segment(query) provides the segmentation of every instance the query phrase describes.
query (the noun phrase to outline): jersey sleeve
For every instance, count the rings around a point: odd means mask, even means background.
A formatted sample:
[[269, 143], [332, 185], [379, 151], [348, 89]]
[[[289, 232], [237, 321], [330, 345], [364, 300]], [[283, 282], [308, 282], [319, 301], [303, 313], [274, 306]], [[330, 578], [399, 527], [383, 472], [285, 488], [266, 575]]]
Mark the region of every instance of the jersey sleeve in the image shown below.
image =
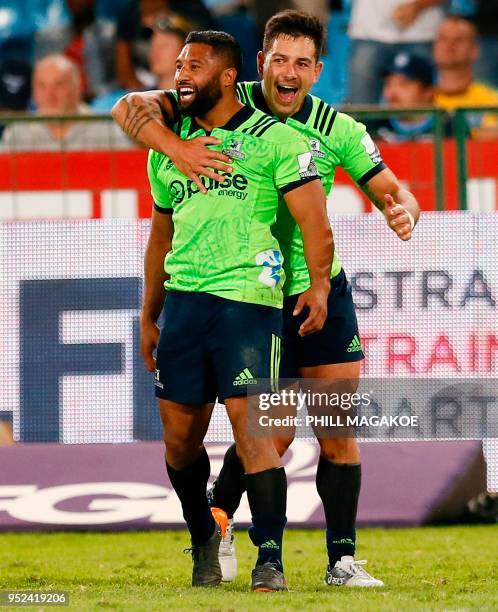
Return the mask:
[[364, 124], [343, 113], [338, 113], [330, 138], [332, 148], [338, 152], [342, 167], [360, 187], [365, 184], [378, 173], [386, 168], [378, 148], [368, 132]]
[[148, 157], [147, 171], [155, 210], [161, 213], [171, 214], [173, 211], [172, 201], [170, 191], [166, 185], [160, 181], [157, 175], [158, 163], [158, 154], [154, 151], [150, 149]]
[[307, 183], [320, 178], [319, 172], [315, 163], [308, 143], [296, 132], [291, 141], [287, 137], [285, 141], [275, 145], [273, 164], [274, 170], [274, 180], [277, 187], [283, 195]]

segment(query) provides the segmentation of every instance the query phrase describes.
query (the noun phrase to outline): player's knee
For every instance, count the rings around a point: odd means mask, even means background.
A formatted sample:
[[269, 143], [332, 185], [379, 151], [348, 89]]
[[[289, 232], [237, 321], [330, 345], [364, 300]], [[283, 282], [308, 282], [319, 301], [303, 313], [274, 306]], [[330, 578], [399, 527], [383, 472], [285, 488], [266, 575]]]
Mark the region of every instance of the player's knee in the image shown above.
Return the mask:
[[166, 435], [164, 440], [166, 452], [166, 459], [169, 465], [170, 465], [176, 469], [184, 469], [193, 462], [200, 452], [202, 448], [202, 442], [194, 441], [187, 438], [175, 437], [167, 437]]
[[321, 456], [322, 456], [332, 462], [339, 463], [360, 463], [360, 453], [358, 445], [355, 438], [323, 438], [319, 440]]
[[252, 465], [258, 454], [258, 449], [259, 445], [249, 443], [249, 441], [240, 438], [237, 442], [237, 453], [243, 465], [246, 469]]
[[276, 463], [279, 463], [275, 448], [271, 439], [245, 439], [237, 440], [237, 453], [243, 465], [246, 472], [258, 471], [276, 466]]
[[352, 394], [356, 392], [358, 388], [359, 384], [359, 376], [354, 376], [352, 373], [351, 376], [345, 377], [338, 380], [334, 385], [338, 389], [334, 389], [340, 394]]

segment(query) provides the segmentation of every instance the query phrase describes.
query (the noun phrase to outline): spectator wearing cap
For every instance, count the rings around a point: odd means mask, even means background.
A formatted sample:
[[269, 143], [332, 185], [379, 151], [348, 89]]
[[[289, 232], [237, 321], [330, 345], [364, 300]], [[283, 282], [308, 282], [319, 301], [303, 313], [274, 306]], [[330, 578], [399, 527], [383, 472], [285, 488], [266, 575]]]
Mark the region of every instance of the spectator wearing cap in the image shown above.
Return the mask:
[[[498, 91], [487, 85], [476, 81], [474, 75], [474, 66], [479, 56], [479, 48], [477, 40], [477, 31], [474, 24], [461, 16], [451, 15], [445, 18], [438, 31], [434, 45], [434, 60], [437, 71], [437, 87], [435, 95], [435, 103], [439, 107], [452, 112], [455, 108], [486, 106], [498, 106]], [[469, 114], [469, 124], [474, 136], [495, 136], [498, 130], [498, 118], [496, 114], [486, 113]]]
[[[31, 92], [31, 66], [24, 60], [11, 58], [13, 59], [7, 59], [0, 64], [0, 112], [19, 111], [24, 111], [28, 108]], [[2, 134], [5, 126], [0, 124], [0, 137]]]
[[[394, 59], [391, 65], [387, 68], [384, 79], [383, 92], [383, 99], [390, 108], [401, 109], [432, 106], [434, 99], [434, 70], [432, 64], [424, 58], [408, 53], [399, 53]], [[397, 142], [426, 139], [430, 136], [433, 126], [433, 115], [425, 115], [415, 114], [408, 116], [392, 116], [372, 127], [378, 137], [391, 142]]]
[[351, 48], [349, 64], [349, 72], [348, 101], [354, 104], [378, 104], [382, 89], [382, 79], [387, 67], [391, 65], [394, 57], [401, 52], [406, 52], [431, 59], [432, 43], [444, 15], [443, 6], [448, 0], [354, 0], [353, 4], [349, 30], [351, 41]]
[[31, 92], [31, 67], [29, 63], [23, 60], [11, 58], [13, 59], [7, 59], [0, 64], [0, 111], [23, 111], [27, 109], [29, 104]]
[[[129, 148], [130, 143], [119, 128], [114, 123], [104, 124], [99, 121], [59, 121], [55, 119], [49, 122], [45, 121], [13, 122], [4, 130], [2, 142], [4, 148], [17, 151], [41, 150], [48, 151], [71, 150], [88, 150], [122, 148]], [[55, 117], [66, 114], [84, 114], [89, 110], [83, 102], [81, 76], [77, 65], [64, 55], [51, 55], [37, 62], [33, 71], [32, 90], [37, 114]]]

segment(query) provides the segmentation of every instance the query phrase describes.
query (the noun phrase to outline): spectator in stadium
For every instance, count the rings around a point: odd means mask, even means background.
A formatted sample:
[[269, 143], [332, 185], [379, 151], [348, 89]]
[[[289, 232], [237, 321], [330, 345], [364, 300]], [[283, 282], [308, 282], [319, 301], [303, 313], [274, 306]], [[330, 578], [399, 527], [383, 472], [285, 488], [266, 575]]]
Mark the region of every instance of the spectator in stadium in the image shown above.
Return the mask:
[[[31, 67], [29, 63], [22, 59], [5, 59], [0, 65], [0, 111], [23, 111], [27, 109], [30, 100], [31, 80]], [[0, 125], [0, 137], [4, 129], [4, 125]]]
[[0, 3], [0, 57], [3, 60], [13, 58], [30, 61], [33, 53], [33, 38], [35, 30], [36, 15], [32, 5], [24, 0], [9, 0], [9, 2], [4, 2]]
[[450, 13], [457, 14], [469, 18], [476, 26], [478, 34], [478, 41], [480, 49], [480, 54], [474, 68], [474, 74], [478, 80], [498, 88], [498, 0], [451, 0], [450, 7]]
[[475, 14], [473, 20], [478, 30], [479, 35], [480, 55], [476, 63], [475, 70], [476, 77], [480, 80], [498, 89], [498, 0], [477, 0], [477, 5]]
[[[181, 16], [171, 13], [164, 13], [156, 18], [151, 28], [152, 33], [148, 47], [147, 61], [139, 70], [141, 80], [149, 84], [151, 88], [169, 89], [173, 87], [176, 67], [176, 60], [183, 46], [184, 41], [189, 32], [194, 28], [193, 24]], [[116, 102], [124, 95], [130, 91], [129, 89], [117, 88], [110, 92], [93, 99], [91, 103], [92, 112], [108, 114]]]
[[31, 90], [31, 67], [29, 63], [21, 59], [7, 59], [0, 63], [0, 111], [22, 111], [27, 109], [30, 100]]
[[210, 13], [201, 0], [128, 0], [121, 12], [118, 20], [116, 48], [116, 71], [118, 86], [126, 90], [141, 89], [154, 86], [154, 79], [149, 72], [149, 52], [154, 23], [159, 17], [167, 16], [172, 13], [191, 22], [192, 26], [186, 29], [214, 29], [215, 23]]
[[[104, 124], [100, 121], [60, 121], [48, 122], [34, 121], [13, 123], [4, 130], [2, 142], [4, 149], [21, 151], [32, 150], [86, 150], [128, 148], [131, 144], [113, 123]], [[85, 114], [89, 110], [83, 102], [81, 76], [76, 64], [64, 55], [53, 55], [36, 62], [33, 72], [32, 90], [37, 114], [42, 115], [57, 116], [65, 114]]]
[[[482, 83], [476, 81], [474, 75], [474, 66], [479, 56], [479, 50], [476, 27], [472, 22], [460, 16], [449, 15], [443, 21], [438, 31], [434, 46], [434, 60], [437, 70], [437, 86], [435, 100], [437, 106], [446, 110], [451, 111], [459, 107], [498, 106], [498, 91]], [[468, 113], [469, 126], [472, 130], [473, 135], [480, 137], [495, 136], [498, 130], [498, 116], [490, 113]]]
[[211, 12], [216, 22], [216, 29], [227, 32], [236, 38], [241, 47], [243, 55], [243, 63], [240, 78], [240, 80], [255, 80], [257, 77], [257, 72], [256, 63], [254, 59], [260, 47], [260, 39], [253, 7], [253, 0], [204, 0], [206, 6]]
[[159, 17], [154, 24], [149, 53], [149, 64], [150, 70], [155, 80], [155, 87], [159, 89], [173, 89], [175, 85], [174, 80], [176, 69], [176, 61], [184, 45], [184, 41], [187, 35], [192, 29], [191, 24], [186, 20], [176, 15], [170, 14], [169, 16]]
[[35, 58], [40, 59], [48, 55], [63, 54], [73, 60], [80, 70], [84, 98], [87, 102], [97, 95], [101, 95], [114, 88], [115, 72], [114, 56], [116, 24], [111, 15], [100, 15], [96, 0], [65, 0], [69, 16], [68, 20], [62, 19], [43, 28], [36, 33], [35, 44]]
[[329, 15], [331, 2], [328, 0], [252, 0], [252, 5], [260, 32], [263, 33], [267, 22], [274, 14], [286, 9], [292, 9], [306, 11], [319, 19], [322, 25], [326, 25]]
[[[432, 106], [434, 99], [434, 70], [432, 64], [422, 57], [405, 53], [400, 53], [395, 57], [393, 62], [386, 72], [383, 89], [383, 101], [390, 107], [394, 109], [401, 109], [422, 106]], [[433, 115], [425, 115], [415, 114], [408, 116], [398, 116], [394, 115], [383, 120], [370, 123], [368, 127], [377, 137], [389, 142], [399, 142], [415, 140], [423, 140], [430, 137], [433, 127]]]
[[383, 74], [398, 53], [404, 51], [431, 59], [432, 43], [443, 17], [443, 6], [447, 0], [354, 0], [349, 31], [352, 40], [349, 67], [349, 82], [348, 101], [355, 104], [365, 104], [378, 103], [381, 95]]

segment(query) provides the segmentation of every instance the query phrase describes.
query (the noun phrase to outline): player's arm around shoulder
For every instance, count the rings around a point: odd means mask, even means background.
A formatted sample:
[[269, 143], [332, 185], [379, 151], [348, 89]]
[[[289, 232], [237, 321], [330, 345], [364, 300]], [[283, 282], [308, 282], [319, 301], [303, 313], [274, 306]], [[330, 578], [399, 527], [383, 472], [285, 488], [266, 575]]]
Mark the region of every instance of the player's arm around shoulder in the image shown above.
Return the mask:
[[276, 161], [277, 180], [289, 211], [300, 228], [303, 240], [304, 253], [310, 277], [311, 287], [299, 297], [294, 314], [299, 314], [306, 306], [309, 310], [309, 317], [302, 323], [299, 333], [303, 336], [318, 331], [323, 327], [327, 314], [327, 301], [330, 290], [330, 274], [334, 251], [334, 242], [326, 208], [326, 196], [320, 178], [307, 142], [296, 133], [291, 135], [292, 140], [282, 141], [275, 151], [280, 159]]
[[402, 186], [393, 171], [384, 164], [380, 151], [367, 131], [364, 125], [345, 113], [338, 113], [331, 136], [331, 146], [339, 152], [342, 166], [372, 202], [384, 215], [388, 225], [397, 235], [403, 241], [409, 240], [420, 215], [420, 207], [414, 195]]
[[151, 90], [151, 91], [129, 93], [122, 97], [114, 106], [111, 112], [113, 119], [132, 140], [143, 146], [168, 156], [178, 170], [196, 183], [202, 193], [208, 193], [200, 178], [200, 175], [222, 182], [224, 177], [216, 173], [216, 169], [223, 172], [231, 172], [231, 159], [219, 151], [210, 150], [207, 146], [220, 144], [219, 140], [213, 137], [203, 136], [183, 141], [172, 128], [181, 118], [174, 91]]

